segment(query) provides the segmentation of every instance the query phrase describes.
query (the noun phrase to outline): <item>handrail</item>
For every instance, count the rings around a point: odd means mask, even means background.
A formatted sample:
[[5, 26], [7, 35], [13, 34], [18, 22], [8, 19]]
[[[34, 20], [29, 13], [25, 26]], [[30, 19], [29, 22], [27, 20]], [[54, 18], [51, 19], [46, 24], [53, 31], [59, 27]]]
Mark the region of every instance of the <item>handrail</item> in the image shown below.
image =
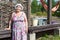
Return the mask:
[[[35, 26], [29, 27], [29, 31], [28, 34], [31, 33], [35, 32], [39, 32], [49, 30], [56, 29], [60, 27], [60, 24], [47, 24], [49, 25], [41, 26]], [[0, 30], [0, 38], [12, 37], [11, 36], [11, 30]]]
[[55, 29], [60, 27], [60, 24], [47, 24], [49, 25], [41, 26], [36, 26], [32, 27], [34, 26], [30, 27], [29, 28], [29, 33], [35, 32], [39, 32], [49, 30]]

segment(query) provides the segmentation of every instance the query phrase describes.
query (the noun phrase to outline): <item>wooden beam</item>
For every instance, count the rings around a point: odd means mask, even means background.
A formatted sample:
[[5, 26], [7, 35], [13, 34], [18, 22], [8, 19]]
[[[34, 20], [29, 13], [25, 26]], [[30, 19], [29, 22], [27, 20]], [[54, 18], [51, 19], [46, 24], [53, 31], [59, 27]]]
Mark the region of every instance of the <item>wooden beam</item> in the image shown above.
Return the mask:
[[[60, 24], [47, 24], [49, 25], [41, 26], [29, 27], [29, 34], [32, 33], [40, 32], [50, 30], [60, 28]], [[11, 37], [11, 30], [5, 30], [1, 29], [0, 32], [0, 38], [6, 38]]]
[[11, 37], [11, 30], [2, 30], [4, 29], [0, 30], [0, 39], [5, 38]]
[[51, 12], [52, 4], [52, 0], [47, 0], [48, 2], [48, 6], [47, 17], [47, 24], [51, 24], [52, 16], [52, 10]]
[[29, 33], [32, 33], [45, 31], [55, 29], [59, 27], [60, 27], [60, 24], [48, 24], [50, 25], [41, 26], [29, 27]]
[[28, 25], [31, 26], [31, 22], [30, 18], [31, 12], [31, 0], [28, 0]]

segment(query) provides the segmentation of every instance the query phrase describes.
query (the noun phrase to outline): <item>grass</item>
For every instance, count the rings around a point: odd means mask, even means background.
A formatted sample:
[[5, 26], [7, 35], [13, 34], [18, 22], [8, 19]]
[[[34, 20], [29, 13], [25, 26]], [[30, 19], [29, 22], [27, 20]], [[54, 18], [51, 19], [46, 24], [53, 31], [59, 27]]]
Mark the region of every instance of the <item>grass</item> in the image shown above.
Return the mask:
[[45, 12], [41, 13], [43, 12], [35, 12], [37, 13], [32, 13], [32, 15], [39, 16], [47, 16], [47, 13]]
[[56, 35], [54, 36], [50, 35], [46, 35], [43, 37], [41, 37], [36, 40], [60, 40], [60, 36]]

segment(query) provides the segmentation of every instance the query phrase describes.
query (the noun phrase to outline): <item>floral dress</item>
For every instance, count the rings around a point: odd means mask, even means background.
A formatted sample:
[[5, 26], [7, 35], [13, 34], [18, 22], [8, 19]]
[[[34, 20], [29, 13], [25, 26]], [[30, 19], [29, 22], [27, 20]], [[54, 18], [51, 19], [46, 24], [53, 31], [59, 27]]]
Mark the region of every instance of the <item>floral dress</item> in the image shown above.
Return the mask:
[[27, 40], [27, 33], [25, 31], [25, 27], [24, 16], [24, 12], [20, 12], [21, 14], [21, 16], [16, 16], [14, 12], [12, 17], [13, 21], [13, 25], [12, 30], [13, 28], [12, 36], [12, 40]]

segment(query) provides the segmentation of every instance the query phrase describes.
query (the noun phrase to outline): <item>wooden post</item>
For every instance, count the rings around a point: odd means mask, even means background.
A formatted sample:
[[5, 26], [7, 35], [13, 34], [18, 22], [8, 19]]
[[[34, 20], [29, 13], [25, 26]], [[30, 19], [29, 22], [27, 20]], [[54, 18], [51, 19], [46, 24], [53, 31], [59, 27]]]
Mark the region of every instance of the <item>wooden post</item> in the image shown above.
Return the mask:
[[60, 37], [60, 27], [58, 27], [58, 28], [54, 30], [54, 35], [59, 35]]
[[52, 14], [51, 10], [52, 6], [52, 0], [47, 0], [48, 2], [48, 7], [47, 18], [47, 24], [51, 24]]
[[31, 26], [31, 22], [30, 18], [31, 12], [31, 0], [28, 0], [28, 26]]
[[29, 36], [29, 40], [36, 40], [36, 33], [30, 33]]

